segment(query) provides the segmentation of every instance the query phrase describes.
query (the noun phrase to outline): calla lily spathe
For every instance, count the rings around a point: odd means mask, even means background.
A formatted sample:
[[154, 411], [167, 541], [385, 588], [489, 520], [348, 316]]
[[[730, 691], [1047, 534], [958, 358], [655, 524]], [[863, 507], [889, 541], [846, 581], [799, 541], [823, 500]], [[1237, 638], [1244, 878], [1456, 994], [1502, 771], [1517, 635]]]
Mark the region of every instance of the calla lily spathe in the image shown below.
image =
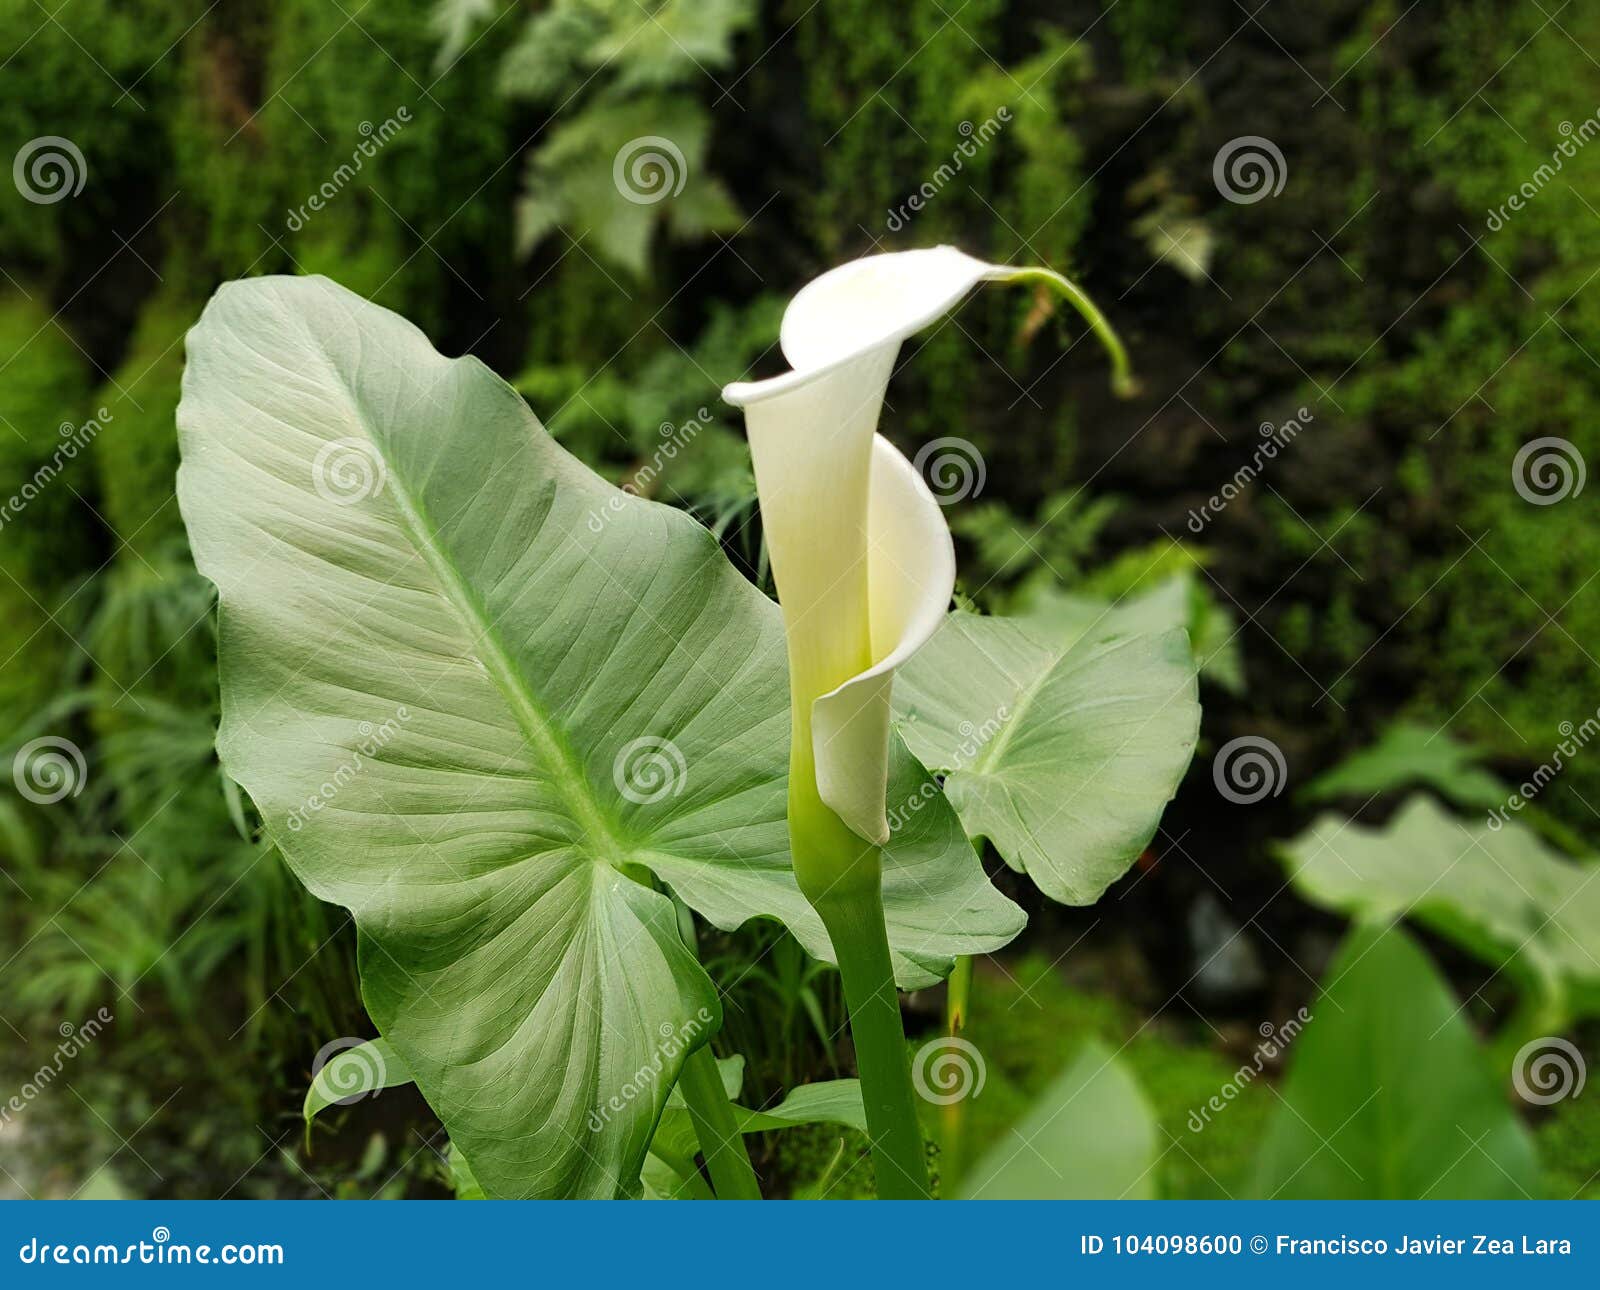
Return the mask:
[[824, 923], [833, 946], [848, 1006], [879, 1195], [888, 1198], [926, 1197], [928, 1179], [883, 913], [880, 847], [890, 838], [886, 807], [893, 675], [940, 626], [954, 591], [954, 546], [940, 507], [911, 464], [875, 430], [902, 340], [946, 312], [982, 280], [1041, 281], [1072, 301], [1113, 353], [1119, 384], [1128, 386], [1126, 356], [1105, 320], [1076, 287], [1052, 271], [989, 265], [949, 247], [865, 257], [826, 273], [799, 291], [784, 313], [779, 342], [792, 371], [767, 381], [729, 385], [723, 397], [744, 409], [767, 545], [785, 624], [790, 674], [792, 732], [788, 812], [791, 858], [797, 883]]
[[893, 673], [933, 634], [949, 606], [955, 577], [954, 547], [940, 507], [906, 458], [875, 430], [901, 341], [945, 313], [981, 281], [1047, 276], [1071, 292], [1077, 290], [1047, 271], [990, 265], [949, 247], [868, 256], [832, 270], [805, 286], [787, 306], [779, 343], [793, 371], [767, 381], [729, 385], [723, 397], [744, 409], [768, 547], [787, 632], [795, 738], [790, 778], [813, 775], [819, 798], [859, 837], [880, 846], [889, 836], [885, 805]]

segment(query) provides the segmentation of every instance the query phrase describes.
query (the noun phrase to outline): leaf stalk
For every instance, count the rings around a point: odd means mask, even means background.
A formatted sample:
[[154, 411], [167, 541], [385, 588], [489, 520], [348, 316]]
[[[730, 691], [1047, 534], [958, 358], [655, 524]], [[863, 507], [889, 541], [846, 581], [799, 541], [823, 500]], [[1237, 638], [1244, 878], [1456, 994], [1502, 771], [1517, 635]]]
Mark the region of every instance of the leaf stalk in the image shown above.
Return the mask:
[[762, 1196], [744, 1141], [710, 1046], [702, 1046], [688, 1056], [678, 1079], [718, 1200], [761, 1200]]

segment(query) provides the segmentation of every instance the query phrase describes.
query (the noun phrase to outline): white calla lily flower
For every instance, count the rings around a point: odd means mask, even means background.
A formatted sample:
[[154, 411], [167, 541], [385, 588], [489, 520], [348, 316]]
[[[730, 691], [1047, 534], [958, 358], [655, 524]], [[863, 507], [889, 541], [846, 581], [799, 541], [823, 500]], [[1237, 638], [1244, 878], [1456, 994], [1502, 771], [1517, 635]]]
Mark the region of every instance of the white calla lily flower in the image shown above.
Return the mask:
[[908, 460], [875, 430], [902, 340], [948, 311], [980, 281], [1044, 282], [1071, 301], [1112, 352], [1119, 386], [1129, 388], [1126, 359], [1110, 327], [1076, 287], [1052, 271], [989, 265], [949, 247], [866, 257], [826, 273], [802, 289], [788, 305], [780, 330], [780, 345], [793, 370], [771, 380], [727, 386], [723, 397], [744, 409], [767, 545], [786, 628], [792, 717], [788, 818], [794, 877], [829, 931], [849, 1010], [879, 1195], [888, 1198], [927, 1197], [928, 1177], [899, 1011], [881, 896], [881, 847], [890, 837], [885, 801], [890, 753], [890, 698], [895, 671], [926, 642], [942, 622], [954, 590], [954, 548], [941, 508]]
[[[783, 317], [779, 343], [793, 371], [770, 380], [729, 385], [723, 397], [744, 409], [767, 543], [787, 633], [794, 729], [791, 765], [791, 826], [816, 813], [806, 808], [814, 793], [856, 837], [880, 846], [889, 838], [885, 799], [889, 760], [890, 698], [894, 672], [934, 633], [950, 604], [955, 578], [954, 546], [940, 507], [908, 460], [875, 430], [901, 341], [947, 312], [981, 281], [1047, 280], [1068, 295], [1105, 340], [1110, 330], [1077, 289], [1050, 271], [990, 265], [949, 247], [869, 256], [834, 269], [808, 284], [792, 300]], [[819, 887], [837, 874], [807, 873], [811, 861], [797, 836], [794, 859], [802, 887]]]

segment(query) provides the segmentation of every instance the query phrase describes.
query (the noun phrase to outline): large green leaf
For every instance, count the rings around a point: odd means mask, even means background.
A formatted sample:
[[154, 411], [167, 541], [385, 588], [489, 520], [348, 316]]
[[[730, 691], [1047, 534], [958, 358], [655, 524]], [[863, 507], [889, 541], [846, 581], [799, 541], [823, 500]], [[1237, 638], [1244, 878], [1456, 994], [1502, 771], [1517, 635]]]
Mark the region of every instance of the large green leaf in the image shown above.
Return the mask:
[[[1028, 873], [1049, 897], [1071, 905], [1090, 905], [1128, 868], [1149, 841], [1193, 754], [1200, 724], [1195, 666], [1183, 630], [1099, 639], [1088, 633], [1060, 646], [1021, 620], [951, 614], [926, 647], [904, 668], [895, 690], [899, 729], [913, 752], [928, 766], [946, 773], [945, 790], [971, 837], [986, 837], [1011, 866]], [[890, 794], [891, 820], [917, 820], [918, 800]]]
[[1310, 1021], [1294, 1040], [1287, 1080], [1261, 1156], [1258, 1185], [1264, 1196], [1296, 1199], [1490, 1199], [1526, 1197], [1538, 1186], [1533, 1143], [1508, 1106], [1504, 1088], [1464, 1019], [1456, 1000], [1428, 959], [1399, 927], [1360, 926], [1351, 933], [1330, 967]]
[[1382, 793], [1421, 785], [1430, 787], [1461, 808], [1491, 809], [1504, 803], [1511, 791], [1493, 775], [1478, 765], [1484, 754], [1456, 741], [1440, 730], [1403, 721], [1387, 728], [1376, 743], [1348, 757], [1307, 785], [1302, 795], [1306, 800], [1321, 802], [1344, 796], [1368, 799]]
[[1236, 618], [1194, 574], [1186, 569], [1167, 576], [1145, 590], [1128, 590], [1113, 598], [1043, 587], [1030, 596], [1020, 618], [1063, 647], [1087, 636], [1096, 639], [1160, 632], [1180, 627], [1187, 630], [1201, 676], [1238, 695], [1246, 688]]
[[1304, 833], [1280, 847], [1296, 890], [1309, 901], [1347, 914], [1385, 922], [1411, 916], [1535, 987], [1560, 989], [1585, 1008], [1600, 1005], [1600, 866], [1577, 864], [1559, 857], [1527, 827], [1513, 821], [1496, 829], [1463, 821], [1420, 793], [1407, 800], [1383, 828], [1367, 828], [1333, 812], [1320, 815]]
[[[444, 360], [412, 325], [323, 279], [264, 278], [222, 287], [191, 334], [179, 422], [183, 453], [178, 492], [199, 568], [217, 585], [224, 713], [218, 746], [225, 769], [252, 797], [272, 838], [310, 890], [354, 913], [366, 1006], [492, 1195], [606, 1195], [635, 1186], [650, 1134], [686, 1052], [706, 1041], [720, 1021], [714, 988], [680, 938], [670, 899], [637, 880], [653, 872], [723, 928], [762, 914], [783, 918], [811, 953], [825, 954], [828, 939], [792, 880], [784, 824], [787, 688], [779, 612], [728, 565], [712, 537], [686, 515], [615, 490], [550, 441], [516, 393], [474, 359]], [[886, 854], [886, 894], [897, 969], [904, 985], [928, 984], [959, 954], [998, 947], [1021, 926], [1021, 913], [989, 887], [951, 812], [938, 801]], [[927, 779], [900, 749], [894, 779], [903, 792]]]
[[1157, 1159], [1157, 1125], [1135, 1081], [1111, 1052], [1092, 1040], [1026, 1113], [1022, 1121], [1003, 1134], [964, 1178], [958, 1196], [963, 1199], [1054, 1200], [1063, 1199], [1148, 1199], [1154, 1196], [1154, 1169]]

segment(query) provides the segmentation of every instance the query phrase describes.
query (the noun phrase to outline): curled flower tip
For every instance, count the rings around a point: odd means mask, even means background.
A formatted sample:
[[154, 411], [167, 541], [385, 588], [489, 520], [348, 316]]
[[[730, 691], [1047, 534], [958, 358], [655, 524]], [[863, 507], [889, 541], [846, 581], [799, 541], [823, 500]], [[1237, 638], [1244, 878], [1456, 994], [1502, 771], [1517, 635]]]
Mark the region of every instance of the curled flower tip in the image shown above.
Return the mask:
[[1084, 291], [1063, 275], [1042, 266], [1000, 271], [993, 276], [995, 280], [1022, 283], [1036, 283], [1046, 286], [1072, 304], [1104, 346], [1112, 362], [1111, 388], [1116, 396], [1123, 399], [1135, 397], [1141, 392], [1141, 386], [1133, 374], [1127, 352], [1118, 334], [1104, 315]]

